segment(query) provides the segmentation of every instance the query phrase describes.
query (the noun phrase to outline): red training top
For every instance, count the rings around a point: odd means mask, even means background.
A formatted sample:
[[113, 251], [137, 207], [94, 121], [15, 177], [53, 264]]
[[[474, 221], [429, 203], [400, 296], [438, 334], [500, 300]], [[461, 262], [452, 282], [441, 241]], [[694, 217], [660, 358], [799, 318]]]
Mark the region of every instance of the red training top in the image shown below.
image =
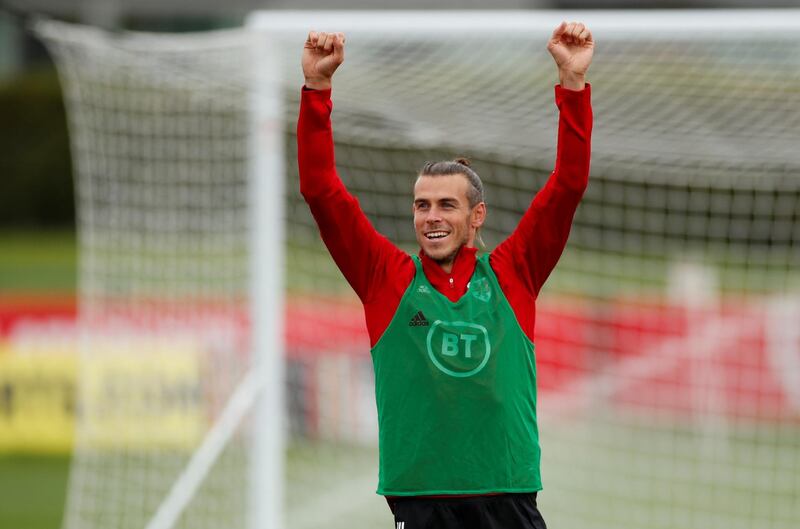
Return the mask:
[[[331, 90], [313, 90], [303, 87], [297, 133], [300, 189], [319, 227], [322, 238], [337, 265], [363, 303], [371, 347], [375, 345], [388, 326], [404, 293], [415, 273], [415, 266], [410, 256], [376, 231], [360, 207], [356, 198], [349, 193], [338, 176], [335, 165], [333, 136], [330, 116], [332, 109]], [[514, 232], [490, 253], [490, 265], [525, 334], [534, 342], [535, 300], [542, 286], [557, 262], [566, 244], [574, 214], [588, 182], [590, 159], [590, 144], [593, 119], [590, 100], [591, 88], [587, 83], [585, 90], [575, 91], [555, 86], [555, 101], [560, 111], [555, 169], [544, 186], [535, 196]], [[476, 248], [462, 247], [456, 257], [450, 275], [426, 255], [420, 254], [425, 275], [434, 287], [452, 301], [456, 301], [465, 293], [476, 264]]]

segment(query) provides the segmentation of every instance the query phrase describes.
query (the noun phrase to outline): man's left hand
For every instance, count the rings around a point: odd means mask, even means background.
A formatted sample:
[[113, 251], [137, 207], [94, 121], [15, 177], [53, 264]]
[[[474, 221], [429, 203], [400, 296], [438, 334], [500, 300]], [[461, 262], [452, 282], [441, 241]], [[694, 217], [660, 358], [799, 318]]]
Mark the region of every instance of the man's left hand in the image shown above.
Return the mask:
[[547, 49], [553, 57], [559, 70], [559, 76], [562, 87], [575, 90], [584, 89], [586, 73], [591, 63], [594, 49], [594, 43], [591, 32], [584, 24], [576, 22], [562, 22], [554, 31], [547, 45]]

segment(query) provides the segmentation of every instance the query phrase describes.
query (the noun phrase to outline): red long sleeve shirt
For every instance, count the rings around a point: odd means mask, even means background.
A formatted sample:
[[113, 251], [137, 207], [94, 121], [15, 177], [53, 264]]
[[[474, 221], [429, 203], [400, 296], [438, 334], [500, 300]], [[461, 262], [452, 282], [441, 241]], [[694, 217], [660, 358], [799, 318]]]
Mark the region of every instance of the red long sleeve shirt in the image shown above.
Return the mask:
[[[336, 171], [331, 117], [331, 90], [311, 90], [303, 88], [297, 132], [300, 189], [319, 227], [322, 238], [338, 267], [363, 303], [371, 346], [375, 345], [388, 326], [404, 293], [415, 273], [415, 266], [410, 256], [376, 231], [360, 207], [356, 198], [347, 191]], [[588, 182], [591, 132], [593, 120], [590, 99], [591, 87], [587, 84], [583, 91], [574, 91], [555, 86], [555, 100], [560, 112], [555, 168], [545, 185], [535, 196], [514, 232], [490, 253], [490, 265], [524, 332], [533, 342], [536, 297], [564, 249], [576, 209]], [[476, 264], [476, 248], [462, 247], [455, 259], [451, 273], [446, 273], [436, 262], [421, 253], [423, 271], [431, 284], [453, 302], [465, 293]]]

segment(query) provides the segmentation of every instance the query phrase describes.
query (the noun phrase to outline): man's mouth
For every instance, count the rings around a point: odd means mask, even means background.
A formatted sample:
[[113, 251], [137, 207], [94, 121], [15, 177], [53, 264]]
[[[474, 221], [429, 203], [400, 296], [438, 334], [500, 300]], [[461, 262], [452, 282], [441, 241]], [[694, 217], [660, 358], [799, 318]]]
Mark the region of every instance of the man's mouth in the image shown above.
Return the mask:
[[426, 238], [430, 240], [436, 240], [441, 239], [445, 237], [449, 234], [449, 232], [440, 230], [436, 231], [433, 231], [425, 233]]

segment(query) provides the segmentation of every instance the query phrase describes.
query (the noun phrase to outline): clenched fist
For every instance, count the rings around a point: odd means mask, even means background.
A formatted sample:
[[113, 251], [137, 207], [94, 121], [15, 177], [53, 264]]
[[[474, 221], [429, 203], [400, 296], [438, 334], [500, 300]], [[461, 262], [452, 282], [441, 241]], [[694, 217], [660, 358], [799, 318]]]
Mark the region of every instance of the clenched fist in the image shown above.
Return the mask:
[[331, 89], [331, 77], [344, 60], [344, 49], [345, 37], [343, 33], [328, 33], [311, 31], [309, 34], [304, 46], [302, 58], [302, 65], [306, 87], [313, 89]]
[[584, 89], [585, 81], [585, 76], [593, 57], [594, 43], [591, 32], [584, 24], [576, 22], [562, 22], [554, 31], [547, 45], [547, 49], [553, 57], [558, 67], [560, 80], [563, 87], [576, 90]]

